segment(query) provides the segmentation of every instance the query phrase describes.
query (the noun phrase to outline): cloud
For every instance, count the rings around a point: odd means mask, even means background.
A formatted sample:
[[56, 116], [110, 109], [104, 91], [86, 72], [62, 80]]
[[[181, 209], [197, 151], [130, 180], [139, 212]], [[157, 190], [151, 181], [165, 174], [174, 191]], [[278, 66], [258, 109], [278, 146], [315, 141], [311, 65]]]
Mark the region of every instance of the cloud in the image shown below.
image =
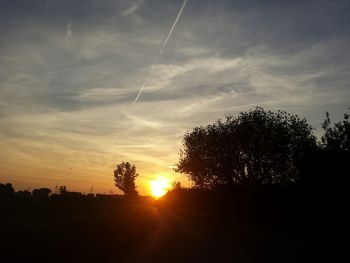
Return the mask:
[[121, 13], [122, 16], [125, 17], [132, 15], [142, 6], [144, 1], [143, 0], [141, 1], [136, 1], [132, 2], [132, 5], [123, 11]]
[[70, 23], [68, 23], [66, 27], [66, 39], [70, 39], [72, 36], [72, 31], [73, 33], [72, 28], [72, 24]]
[[131, 7], [125, 10], [120, 14], [123, 14], [121, 15], [125, 17], [130, 15], [137, 11], [139, 8], [139, 6], [138, 5], [134, 3]]

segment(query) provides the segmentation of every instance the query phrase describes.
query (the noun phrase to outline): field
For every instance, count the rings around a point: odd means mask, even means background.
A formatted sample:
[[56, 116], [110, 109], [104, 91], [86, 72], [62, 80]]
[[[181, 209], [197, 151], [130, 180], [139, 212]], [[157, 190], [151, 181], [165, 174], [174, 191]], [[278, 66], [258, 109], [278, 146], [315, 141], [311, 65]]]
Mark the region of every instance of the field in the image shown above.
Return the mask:
[[300, 189], [288, 188], [287, 189], [243, 190], [237, 189], [233, 192], [180, 189], [169, 193], [159, 201], [146, 197], [130, 200], [123, 197], [97, 198], [58, 198], [54, 199], [14, 198], [0, 199], [1, 253], [1, 262], [25, 261], [30, 262], [321, 262], [336, 262], [336, 258], [345, 256], [345, 251], [342, 247], [341, 238], [344, 222], [338, 221], [338, 207], [329, 206], [315, 202], [316, 198], [306, 197]]

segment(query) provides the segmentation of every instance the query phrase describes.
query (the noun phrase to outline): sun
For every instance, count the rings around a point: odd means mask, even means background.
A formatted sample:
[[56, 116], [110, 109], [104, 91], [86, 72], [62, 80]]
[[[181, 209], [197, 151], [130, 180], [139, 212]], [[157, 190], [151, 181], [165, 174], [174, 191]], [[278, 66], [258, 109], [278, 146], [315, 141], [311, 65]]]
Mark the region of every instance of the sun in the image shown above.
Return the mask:
[[151, 181], [150, 184], [151, 193], [155, 198], [159, 198], [167, 193], [168, 190], [170, 186], [169, 180], [163, 177], [158, 177], [158, 178]]

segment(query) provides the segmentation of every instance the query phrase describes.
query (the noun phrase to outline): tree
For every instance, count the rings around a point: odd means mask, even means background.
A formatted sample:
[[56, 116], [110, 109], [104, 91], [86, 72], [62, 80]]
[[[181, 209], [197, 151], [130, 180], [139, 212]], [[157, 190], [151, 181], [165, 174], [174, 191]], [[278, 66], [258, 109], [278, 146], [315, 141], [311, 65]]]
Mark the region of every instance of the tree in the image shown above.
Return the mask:
[[188, 174], [189, 178], [196, 186], [211, 188], [221, 185], [252, 185], [275, 184], [284, 184], [296, 182], [299, 175], [296, 162], [307, 152], [317, 148], [316, 138], [312, 132], [312, 127], [308, 125], [306, 120], [282, 111], [275, 113], [258, 107], [247, 112], [242, 112], [236, 117], [228, 114], [225, 121], [219, 120], [212, 124], [194, 128], [192, 132], [186, 132], [183, 141], [183, 148], [180, 152], [180, 158], [176, 171]]
[[137, 196], [138, 194], [136, 190], [135, 181], [135, 180], [138, 175], [136, 172], [136, 168], [135, 165], [132, 165], [128, 162], [121, 162], [123, 163], [117, 165], [115, 170], [114, 171], [114, 178], [115, 184], [119, 189], [123, 191], [125, 195], [130, 197]]
[[344, 114], [344, 118], [342, 122], [338, 122], [334, 124], [333, 129], [331, 126], [331, 122], [329, 113], [327, 112], [326, 114], [326, 118], [321, 127], [325, 130], [325, 134], [321, 138], [323, 145], [325, 149], [330, 151], [345, 152], [350, 152], [350, 124], [349, 120], [350, 114]]
[[31, 192], [27, 190], [23, 190], [25, 191], [19, 191], [16, 193], [16, 197], [17, 196], [21, 198], [30, 198], [31, 196]]
[[9, 183], [5, 184], [1, 184], [0, 182], [0, 198], [7, 197], [5, 198], [14, 196], [15, 191], [14, 190], [12, 184]]
[[32, 193], [32, 195], [34, 198], [43, 199], [47, 199], [49, 195], [51, 192], [51, 190], [47, 188], [41, 188], [39, 189], [34, 189]]
[[66, 186], [62, 185], [64, 186], [60, 186], [59, 189], [59, 191], [60, 195], [66, 195], [67, 194], [67, 190]]

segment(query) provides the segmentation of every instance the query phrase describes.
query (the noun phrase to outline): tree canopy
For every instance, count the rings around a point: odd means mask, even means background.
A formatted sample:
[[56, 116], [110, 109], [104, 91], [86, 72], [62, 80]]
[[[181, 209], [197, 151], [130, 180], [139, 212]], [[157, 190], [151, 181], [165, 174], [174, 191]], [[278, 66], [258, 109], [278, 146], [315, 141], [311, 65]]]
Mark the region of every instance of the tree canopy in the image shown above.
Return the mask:
[[350, 114], [344, 114], [344, 118], [343, 121], [334, 123], [333, 127], [331, 127], [331, 122], [330, 117], [328, 111], [326, 114], [326, 118], [322, 125], [323, 129], [325, 130], [325, 134], [321, 138], [323, 145], [326, 150], [342, 152], [350, 152], [350, 124], [349, 120]]
[[123, 163], [117, 165], [115, 170], [114, 171], [114, 178], [115, 184], [120, 190], [124, 192], [124, 194], [130, 197], [138, 195], [137, 191], [136, 190], [135, 180], [138, 175], [136, 172], [136, 168], [135, 165], [132, 165], [128, 162], [121, 162]]
[[312, 127], [307, 123], [306, 119], [281, 111], [276, 112], [266, 111], [262, 108], [258, 107], [247, 112], [241, 112], [238, 116], [228, 115], [224, 121], [220, 119], [213, 124], [197, 127], [184, 135], [183, 147], [180, 153], [180, 159], [176, 171], [186, 173], [195, 186], [211, 188], [221, 185], [251, 185], [274, 184], [284, 184], [296, 182], [299, 175], [296, 162], [307, 152], [317, 147], [316, 137], [312, 134]]

